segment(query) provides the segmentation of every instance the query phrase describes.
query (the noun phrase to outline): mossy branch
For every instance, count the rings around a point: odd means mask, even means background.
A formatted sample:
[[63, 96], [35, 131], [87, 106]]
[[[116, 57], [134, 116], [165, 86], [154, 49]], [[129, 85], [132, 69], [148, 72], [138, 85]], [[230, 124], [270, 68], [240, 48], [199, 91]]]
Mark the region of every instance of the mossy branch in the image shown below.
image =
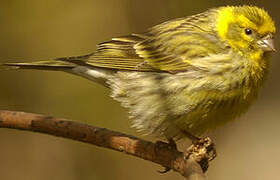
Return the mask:
[[182, 175], [189, 180], [204, 180], [205, 178], [203, 171], [203, 167], [199, 163], [206, 160], [201, 158], [201, 154], [192, 154], [186, 159], [181, 151], [180, 153], [176, 148], [172, 148], [169, 144], [162, 142], [158, 143], [154, 143], [137, 138], [132, 136], [102, 128], [90, 126], [86, 124], [59, 118], [48, 116], [30, 113], [11, 111], [0, 110], [0, 128], [9, 128], [42, 133], [71, 139], [118, 151], [150, 161], [158, 164], [162, 166], [180, 173]]

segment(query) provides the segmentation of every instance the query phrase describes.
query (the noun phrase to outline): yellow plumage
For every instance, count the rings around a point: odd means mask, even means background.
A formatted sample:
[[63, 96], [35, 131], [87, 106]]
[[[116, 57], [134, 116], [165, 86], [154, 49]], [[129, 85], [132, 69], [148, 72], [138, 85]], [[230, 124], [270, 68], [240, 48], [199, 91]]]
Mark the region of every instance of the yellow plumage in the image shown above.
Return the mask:
[[133, 126], [139, 130], [151, 134], [168, 138], [183, 137], [186, 131], [194, 135], [199, 135], [237, 117], [246, 111], [255, 99], [267, 76], [269, 65], [269, 55], [274, 49], [272, 42], [276, 29], [273, 21], [266, 11], [257, 7], [249, 6], [231, 6], [215, 8], [199, 14], [169, 21], [153, 27], [143, 34], [134, 34], [122, 37], [114, 38], [110, 41], [98, 45], [96, 52], [85, 56], [62, 58], [46, 61], [27, 63], [7, 63], [6, 66], [11, 66], [23, 69], [33, 69], [60, 70], [78, 75], [100, 83], [112, 89], [112, 97], [121, 102], [123, 106], [129, 108]]

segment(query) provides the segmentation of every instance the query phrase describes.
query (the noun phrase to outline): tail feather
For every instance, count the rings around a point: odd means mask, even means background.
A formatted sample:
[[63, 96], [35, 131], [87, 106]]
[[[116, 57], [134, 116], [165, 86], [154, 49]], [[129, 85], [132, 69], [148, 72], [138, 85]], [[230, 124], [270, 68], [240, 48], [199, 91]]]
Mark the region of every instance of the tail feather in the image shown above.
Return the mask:
[[72, 63], [68, 62], [58, 61], [54, 61], [51, 60], [47, 61], [39, 61], [27, 63], [6, 63], [0, 64], [0, 70], [20, 69], [27, 69], [44, 70], [50, 70], [59, 71], [64, 70], [71, 69], [75, 67], [76, 67], [76, 65]]

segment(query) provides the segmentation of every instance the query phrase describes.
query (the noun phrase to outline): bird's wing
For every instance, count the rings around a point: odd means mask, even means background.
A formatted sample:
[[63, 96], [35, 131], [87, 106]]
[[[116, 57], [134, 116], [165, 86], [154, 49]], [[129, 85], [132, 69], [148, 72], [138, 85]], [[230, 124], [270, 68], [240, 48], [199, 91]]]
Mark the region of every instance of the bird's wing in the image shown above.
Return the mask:
[[195, 61], [213, 54], [219, 53], [224, 47], [224, 45], [218, 41], [218, 38], [213, 27], [213, 23], [209, 20], [206, 14], [199, 14], [191, 17], [178, 19], [161, 24], [152, 28], [148, 33], [148, 38], [145, 40], [135, 45], [136, 53], [145, 60], [145, 62], [154, 68], [170, 72], [186, 71], [192, 64]]
[[152, 28], [146, 33], [141, 35], [137, 34], [116, 38], [114, 38], [110, 41], [99, 44], [95, 53], [85, 56], [65, 58], [59, 58], [58, 60], [68, 61], [74, 63], [79, 64], [79, 63], [97, 67], [107, 68], [121, 70], [144, 71], [158, 71], [177, 72], [186, 71], [192, 64], [196, 60], [207, 56], [210, 54], [214, 54], [220, 51], [220, 47], [217, 42], [217, 38], [207, 19], [208, 17], [204, 14], [200, 14], [192, 17], [177, 19], [163, 23]]
[[146, 63], [144, 58], [140, 57], [137, 53], [134, 47], [137, 43], [141, 42], [147, 38], [145, 35], [132, 34], [132, 35], [122, 37], [114, 38], [111, 41], [102, 43], [98, 45], [97, 50], [87, 61], [88, 64], [94, 66], [109, 68], [122, 70], [145, 71], [156, 71], [156, 69], [155, 69]]
[[144, 35], [132, 34], [132, 35], [114, 38], [110, 41], [104, 42], [97, 46], [97, 50], [93, 53], [84, 56], [70, 57], [59, 58], [55, 60], [57, 60], [66, 62], [70, 62], [75, 64], [86, 65], [97, 67], [112, 69], [121, 70], [144, 71], [157, 71], [157, 70], [145, 62], [144, 58], [140, 57], [136, 52], [136, 49], [133, 47], [138, 43], [144, 41], [147, 37]]

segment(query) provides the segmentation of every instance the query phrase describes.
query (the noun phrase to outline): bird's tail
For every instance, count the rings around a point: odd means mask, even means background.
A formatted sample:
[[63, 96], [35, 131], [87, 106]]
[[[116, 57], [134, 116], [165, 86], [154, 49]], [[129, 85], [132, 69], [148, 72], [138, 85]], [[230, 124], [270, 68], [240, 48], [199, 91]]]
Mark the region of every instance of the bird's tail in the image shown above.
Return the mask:
[[61, 71], [71, 69], [75, 67], [76, 65], [70, 62], [59, 61], [55, 60], [47, 60], [45, 61], [39, 61], [24, 63], [6, 63], [0, 64], [0, 70], [4, 70], [21, 69], [27, 69], [44, 70]]

